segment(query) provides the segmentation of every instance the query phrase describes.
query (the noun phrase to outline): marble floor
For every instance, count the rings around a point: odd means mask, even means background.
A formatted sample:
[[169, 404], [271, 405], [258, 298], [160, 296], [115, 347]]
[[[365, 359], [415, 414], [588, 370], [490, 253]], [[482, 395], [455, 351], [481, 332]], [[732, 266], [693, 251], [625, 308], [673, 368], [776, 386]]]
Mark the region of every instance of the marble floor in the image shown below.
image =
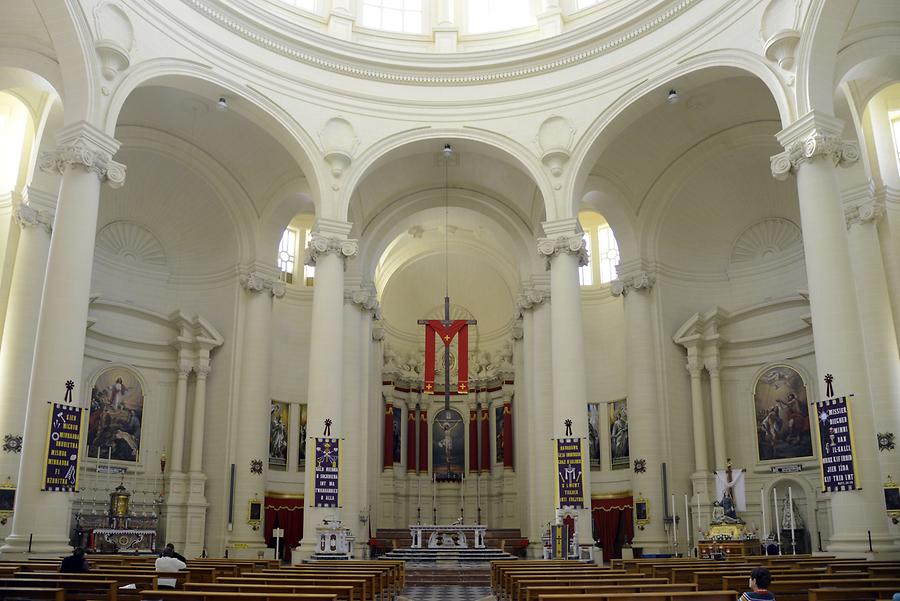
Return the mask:
[[486, 587], [472, 586], [474, 587], [458, 586], [436, 585], [429, 585], [425, 586], [409, 586], [400, 595], [413, 601], [478, 601], [490, 596], [490, 589]]

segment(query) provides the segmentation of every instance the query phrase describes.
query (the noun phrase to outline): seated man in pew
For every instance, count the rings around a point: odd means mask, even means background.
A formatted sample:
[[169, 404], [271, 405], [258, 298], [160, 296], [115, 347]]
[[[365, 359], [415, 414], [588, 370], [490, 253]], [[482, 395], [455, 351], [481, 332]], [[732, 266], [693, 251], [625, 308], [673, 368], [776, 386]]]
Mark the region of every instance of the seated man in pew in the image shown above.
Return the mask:
[[186, 558], [175, 551], [174, 544], [172, 543], [166, 543], [165, 550], [172, 550], [172, 557], [182, 562], [186, 563]]
[[740, 597], [740, 601], [753, 601], [774, 600], [775, 598], [773, 594], [767, 590], [771, 582], [772, 578], [770, 572], [764, 568], [756, 567], [751, 572], [749, 583], [751, 590], [750, 592], [746, 592]]
[[80, 547], [75, 547], [73, 550], [72, 555], [66, 557], [62, 560], [59, 568], [59, 572], [64, 573], [81, 573], [90, 571], [90, 567], [85, 555], [84, 549]]
[[[168, 573], [181, 571], [187, 568], [186, 563], [174, 557], [174, 550], [167, 547], [163, 552], [162, 556], [157, 559], [155, 563], [155, 568], [157, 572]], [[175, 589], [177, 580], [173, 578], [158, 578], [158, 588], [163, 589]]]

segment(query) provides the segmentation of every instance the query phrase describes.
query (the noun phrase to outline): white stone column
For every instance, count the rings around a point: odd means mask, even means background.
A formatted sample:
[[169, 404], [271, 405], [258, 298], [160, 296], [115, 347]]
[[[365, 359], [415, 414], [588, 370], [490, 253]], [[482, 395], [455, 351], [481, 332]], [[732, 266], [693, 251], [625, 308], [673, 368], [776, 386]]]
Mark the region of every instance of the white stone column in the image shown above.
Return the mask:
[[172, 437], [169, 456], [170, 474], [183, 473], [184, 465], [184, 449], [186, 422], [188, 378], [192, 369], [184, 349], [179, 349], [179, 359], [176, 368], [177, 377], [176, 384]]
[[[874, 412], [877, 416], [876, 433], [900, 433], [900, 358], [894, 333], [895, 327], [885, 271], [879, 240], [878, 222], [884, 218], [884, 208], [880, 199], [870, 197], [862, 202], [845, 207], [851, 261], [855, 280], [856, 297], [859, 304], [868, 375]], [[896, 452], [887, 451], [878, 453], [882, 477], [886, 478], [900, 473], [900, 456]]]
[[713, 440], [714, 454], [714, 470], [725, 469], [727, 461], [727, 436], [725, 426], [724, 409], [722, 395], [722, 386], [720, 376], [720, 363], [718, 353], [718, 345], [713, 345], [712, 354], [706, 357], [705, 364], [710, 380], [710, 397], [712, 412]]
[[632, 461], [645, 460], [646, 471], [637, 473], [632, 470], [632, 493], [648, 499], [650, 506], [660, 508], [660, 512], [650, 513], [653, 519], [642, 529], [635, 528], [634, 544], [643, 548], [646, 554], [666, 552], [669, 548], [661, 510], [666, 502], [663, 492], [661, 473], [661, 465], [666, 458], [660, 420], [664, 415], [657, 380], [658, 369], [655, 332], [654, 303], [651, 290], [655, 282], [655, 276], [639, 259], [620, 266], [618, 279], [610, 285], [613, 296], [623, 296], [626, 344], [626, 389], [629, 426], [629, 449]]
[[206, 365], [195, 365], [195, 373], [196, 377], [193, 404], [189, 472], [193, 474], [202, 474], [202, 463], [204, 443], [205, 423], [206, 384], [210, 368], [207, 360]]
[[[360, 520], [360, 515], [367, 515], [368, 497], [366, 458], [368, 453], [374, 452], [375, 448], [370, 442], [370, 426], [367, 413], [368, 403], [363, 366], [372, 344], [372, 319], [379, 309], [376, 290], [373, 284], [366, 284], [344, 291], [344, 338], [343, 359], [344, 381], [342, 402], [344, 407], [344, 432], [351, 434], [342, 441], [343, 448], [342, 452], [346, 461], [342, 474], [345, 484], [342, 491], [342, 512], [345, 525], [356, 535], [357, 549], [361, 552], [367, 539], [366, 523]], [[402, 437], [406, 436], [406, 413], [401, 428]], [[401, 463], [405, 458], [405, 453], [401, 452]], [[401, 406], [395, 406], [394, 410], [399, 411]]]
[[709, 472], [705, 411], [702, 386], [702, 364], [697, 345], [687, 345], [688, 357], [686, 367], [690, 375], [691, 383], [691, 399], [695, 470], [695, 475]]
[[[858, 157], [858, 148], [840, 139], [843, 123], [833, 117], [812, 111], [780, 132], [777, 137], [786, 150], [772, 157], [771, 166], [774, 177], [784, 179], [791, 173], [796, 173], [809, 291], [817, 371], [820, 377], [827, 373], [835, 374], [835, 394], [856, 394], [849, 401], [852, 413], [858, 484], [863, 490], [830, 494], [832, 525], [832, 534], [825, 551], [868, 553], [867, 533], [871, 532], [872, 546], [876, 553], [895, 550], [893, 538], [889, 533], [878, 462], [871, 394], [865, 364], [866, 357], [843, 212], [836, 183], [835, 169], [838, 164], [855, 161]], [[816, 398], [825, 398], [825, 387], [820, 379]]]
[[193, 405], [190, 462], [186, 482], [187, 497], [185, 506], [184, 557], [199, 557], [203, 547], [205, 538], [205, 520], [208, 503], [205, 494], [206, 475], [202, 470], [204, 447], [206, 392], [208, 376], [211, 370], [209, 358], [209, 349], [200, 349], [194, 366], [195, 382]]
[[34, 352], [35, 338], [52, 228], [55, 199], [39, 192], [32, 194], [29, 189], [25, 202], [20, 199], [13, 207], [13, 219], [21, 227], [11, 281], [5, 329], [0, 345], [0, 436], [3, 440], [3, 449], [0, 453], [0, 476], [16, 478], [18, 473], [29, 383]]
[[553, 438], [567, 437], [565, 421], [571, 420], [571, 436], [582, 438], [582, 454], [584, 497], [584, 509], [578, 510], [579, 544], [592, 544], [590, 505], [590, 465], [587, 453], [588, 428], [587, 421], [587, 400], [580, 288], [578, 277], [578, 267], [587, 263], [587, 254], [582, 233], [576, 218], [552, 222], [545, 222], [542, 226], [547, 237], [538, 240], [538, 252], [549, 260], [551, 274], [550, 285], [552, 299], [551, 306], [551, 352], [553, 403]]
[[74, 403], [80, 406], [84, 404], [80, 396], [86, 385], [81, 380], [94, 248], [101, 182], [107, 181], [114, 186], [122, 186], [125, 176], [124, 166], [111, 160], [119, 145], [117, 141], [84, 121], [62, 128], [57, 135], [59, 146], [55, 151], [40, 155], [40, 168], [58, 173], [62, 176], [54, 229], [51, 239], [36, 335], [33, 367], [30, 379], [23, 445], [12, 530], [0, 552], [3, 556], [27, 551], [30, 537], [32, 552], [55, 554], [68, 552], [71, 494], [41, 491], [44, 455], [51, 400], [61, 400], [65, 392], [64, 384], [67, 379], [75, 380]]
[[266, 547], [262, 528], [253, 529], [246, 519], [247, 508], [251, 500], [265, 500], [271, 397], [269, 390], [273, 298], [283, 297], [285, 293], [284, 283], [279, 281], [273, 270], [255, 265], [240, 277], [244, 315], [237, 417], [238, 421], [235, 444], [234, 517], [229, 547], [239, 547], [232, 552], [237, 556], [256, 557], [257, 551]]
[[[308, 392], [308, 412], [307, 469], [305, 486], [304, 536], [299, 551], [301, 557], [308, 557], [315, 549], [316, 527], [321, 525], [323, 519], [330, 516], [341, 518], [341, 508], [314, 508], [314, 469], [316, 437], [323, 437], [326, 420], [331, 420], [330, 437], [342, 438], [346, 432], [342, 417], [343, 336], [344, 260], [358, 254], [358, 241], [346, 238], [352, 229], [350, 223], [318, 218], [306, 252], [306, 262], [316, 266], [312, 314]], [[340, 483], [342, 494], [348, 484], [346, 481]], [[340, 460], [346, 462], [347, 456], [342, 452]]]

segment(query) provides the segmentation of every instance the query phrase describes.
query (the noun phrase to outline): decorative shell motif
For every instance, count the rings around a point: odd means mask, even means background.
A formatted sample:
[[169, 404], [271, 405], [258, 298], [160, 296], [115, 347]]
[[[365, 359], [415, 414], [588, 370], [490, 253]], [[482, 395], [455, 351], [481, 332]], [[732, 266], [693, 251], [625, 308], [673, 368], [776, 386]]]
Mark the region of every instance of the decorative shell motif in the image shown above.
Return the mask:
[[767, 218], [748, 227], [739, 235], [732, 248], [731, 261], [733, 265], [760, 263], [774, 259], [781, 255], [802, 245], [801, 230], [797, 225], [787, 219], [779, 218]]
[[125, 263], [132, 264], [136, 263], [157, 268], [165, 268], [167, 264], [164, 248], [156, 237], [150, 230], [139, 224], [127, 221], [116, 221], [108, 224], [101, 229], [97, 236], [97, 248]]

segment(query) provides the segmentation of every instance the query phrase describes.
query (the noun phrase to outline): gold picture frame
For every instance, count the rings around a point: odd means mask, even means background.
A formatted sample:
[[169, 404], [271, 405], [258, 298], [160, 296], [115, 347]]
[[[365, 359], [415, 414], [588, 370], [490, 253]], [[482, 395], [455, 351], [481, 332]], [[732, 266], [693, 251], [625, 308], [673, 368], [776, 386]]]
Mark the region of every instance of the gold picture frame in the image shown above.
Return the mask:
[[639, 494], [634, 500], [634, 516], [635, 524], [641, 529], [645, 526], [650, 523], [650, 515], [649, 500], [641, 495]]
[[16, 484], [8, 476], [6, 481], [0, 484], [0, 519], [4, 525], [6, 522], [13, 514], [16, 492]]
[[889, 475], [887, 480], [884, 484], [884, 490], [885, 504], [888, 515], [896, 525], [900, 519], [900, 488]]
[[255, 497], [248, 502], [248, 513], [247, 522], [254, 530], [258, 530], [262, 522], [263, 516], [263, 502], [259, 500], [257, 495], [253, 495]]

